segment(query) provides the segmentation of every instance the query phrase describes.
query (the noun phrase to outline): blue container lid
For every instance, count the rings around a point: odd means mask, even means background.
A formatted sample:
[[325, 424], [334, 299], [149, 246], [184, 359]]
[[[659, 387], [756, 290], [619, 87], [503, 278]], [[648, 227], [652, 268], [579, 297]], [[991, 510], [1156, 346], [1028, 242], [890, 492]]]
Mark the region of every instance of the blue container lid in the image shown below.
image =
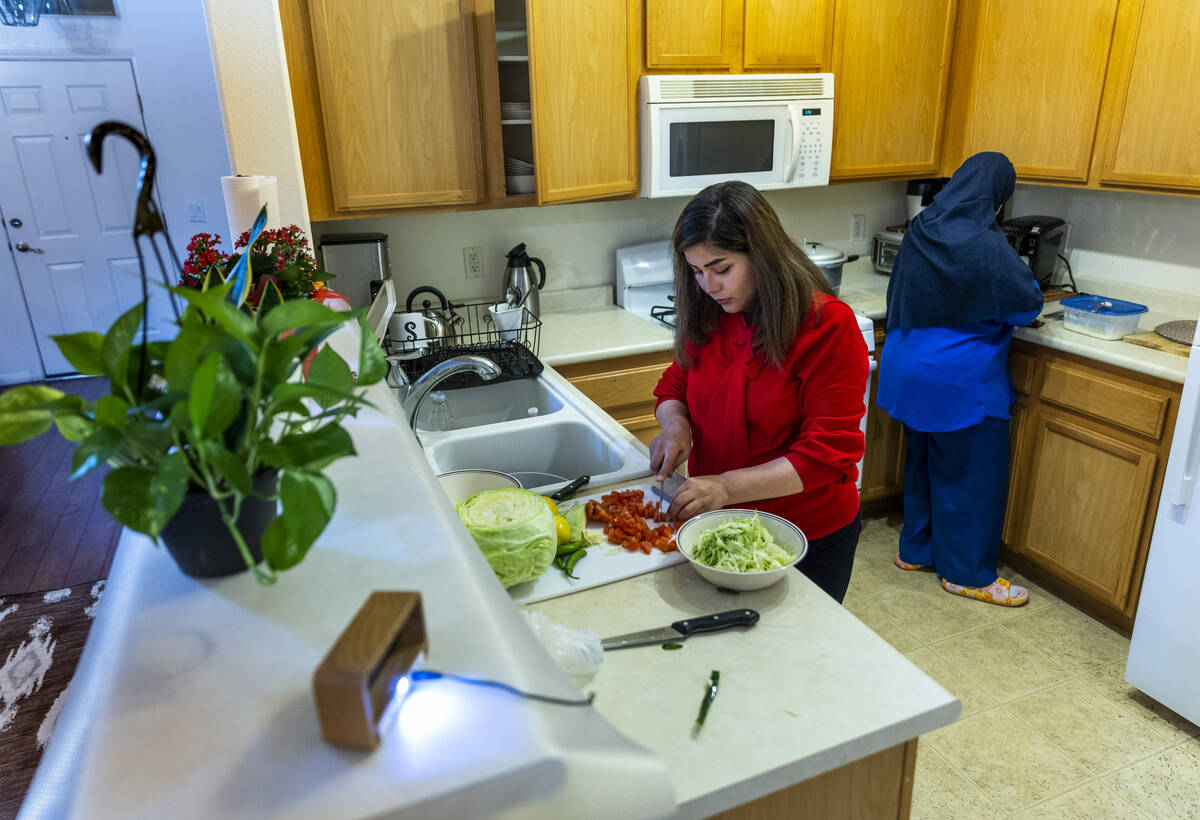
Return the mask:
[[1061, 304], [1065, 307], [1101, 315], [1118, 316], [1136, 315], [1149, 311], [1146, 305], [1095, 295], [1081, 295], [1062, 299]]

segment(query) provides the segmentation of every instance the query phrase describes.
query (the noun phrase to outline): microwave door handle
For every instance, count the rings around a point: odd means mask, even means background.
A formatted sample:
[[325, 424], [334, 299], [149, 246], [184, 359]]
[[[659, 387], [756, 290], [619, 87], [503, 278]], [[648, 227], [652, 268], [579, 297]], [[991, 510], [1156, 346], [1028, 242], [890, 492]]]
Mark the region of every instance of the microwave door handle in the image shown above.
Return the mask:
[[788, 166], [784, 181], [792, 181], [799, 162], [800, 146], [800, 127], [798, 119], [798, 103], [788, 103], [788, 122], [790, 134], [790, 154]]

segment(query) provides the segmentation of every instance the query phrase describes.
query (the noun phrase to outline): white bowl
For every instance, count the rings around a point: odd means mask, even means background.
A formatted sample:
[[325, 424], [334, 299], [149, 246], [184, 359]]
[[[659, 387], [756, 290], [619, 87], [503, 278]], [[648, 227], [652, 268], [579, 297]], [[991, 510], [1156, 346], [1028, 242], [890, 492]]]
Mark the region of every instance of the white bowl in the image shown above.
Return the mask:
[[[676, 532], [676, 540], [679, 550], [701, 577], [718, 587], [742, 591], [763, 589], [783, 579], [804, 556], [808, 548], [807, 538], [799, 528], [785, 519], [769, 513], [746, 509], [723, 509], [702, 514], [684, 522]], [[727, 521], [753, 516], [757, 512], [762, 524], [781, 547], [797, 557], [792, 563], [773, 570], [741, 573], [716, 569], [692, 559], [691, 552], [698, 544], [703, 533]]]
[[442, 490], [452, 503], [456, 504], [477, 493], [488, 490], [520, 488], [520, 483], [514, 476], [500, 471], [481, 469], [462, 469], [439, 474], [437, 478]]
[[508, 194], [516, 195], [533, 193], [535, 190], [535, 176], [532, 174], [517, 174], [506, 176], [506, 190]]

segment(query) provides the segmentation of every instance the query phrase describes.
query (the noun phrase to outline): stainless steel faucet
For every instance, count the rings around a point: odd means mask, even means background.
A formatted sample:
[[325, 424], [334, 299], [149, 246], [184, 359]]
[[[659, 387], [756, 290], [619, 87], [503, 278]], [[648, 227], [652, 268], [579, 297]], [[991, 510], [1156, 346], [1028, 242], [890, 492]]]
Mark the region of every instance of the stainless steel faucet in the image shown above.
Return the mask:
[[399, 363], [401, 359], [397, 356], [388, 356], [390, 366], [387, 381], [390, 386], [398, 390], [400, 403], [411, 428], [415, 429], [416, 418], [421, 402], [440, 383], [450, 377], [463, 372], [473, 372], [486, 381], [496, 378], [502, 373], [500, 367], [492, 360], [476, 354], [466, 354], [451, 358], [432, 367], [415, 382], [410, 382]]

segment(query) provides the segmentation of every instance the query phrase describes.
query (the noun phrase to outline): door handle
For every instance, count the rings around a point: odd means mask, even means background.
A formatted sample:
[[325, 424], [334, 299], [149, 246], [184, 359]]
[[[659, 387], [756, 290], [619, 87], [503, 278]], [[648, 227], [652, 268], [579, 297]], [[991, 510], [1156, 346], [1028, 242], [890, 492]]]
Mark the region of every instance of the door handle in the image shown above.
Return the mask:
[[16, 243], [15, 248], [18, 252], [27, 253], [35, 253], [40, 254], [44, 253], [44, 250], [39, 248], [34, 248], [28, 245], [28, 243], [22, 241]]

